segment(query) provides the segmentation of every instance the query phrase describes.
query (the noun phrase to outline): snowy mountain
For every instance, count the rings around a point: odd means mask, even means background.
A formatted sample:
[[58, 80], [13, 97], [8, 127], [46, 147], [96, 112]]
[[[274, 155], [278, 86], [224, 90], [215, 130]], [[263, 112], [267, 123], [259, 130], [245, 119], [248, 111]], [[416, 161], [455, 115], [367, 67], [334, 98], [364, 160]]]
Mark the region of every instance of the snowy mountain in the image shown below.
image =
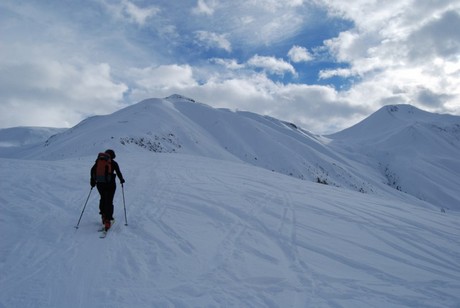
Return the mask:
[[364, 161], [386, 177], [386, 183], [390, 186], [436, 205], [442, 208], [460, 210], [460, 201], [458, 192], [460, 185], [460, 162], [459, 158], [460, 150], [460, 116], [433, 114], [418, 109], [409, 105], [385, 106], [366, 119], [352, 127], [327, 137], [334, 139], [330, 146], [342, 154]]
[[[439, 199], [460, 197], [449, 190], [439, 192], [435, 182], [442, 178], [458, 184], [456, 156], [458, 152], [457, 118], [426, 113], [409, 106], [388, 106], [348, 130], [329, 136], [317, 136], [290, 123], [250, 113], [216, 109], [176, 95], [165, 99], [149, 99], [109, 115], [89, 118], [72, 128], [51, 136], [46, 141], [13, 147], [0, 147], [0, 169], [4, 176], [0, 184], [0, 307], [416, 307], [460, 307], [460, 211], [439, 211], [440, 204], [412, 197], [411, 171], [420, 166], [427, 169], [418, 175], [416, 184], [430, 192], [431, 184]], [[105, 239], [100, 239], [96, 231], [100, 226], [97, 191], [89, 188], [89, 170], [98, 151], [114, 148], [126, 182], [118, 187], [114, 202], [116, 223]], [[403, 157], [409, 157], [412, 165], [403, 165]], [[81, 215], [80, 229], [73, 228]]]
[[74, 127], [52, 137], [42, 144], [13, 152], [16, 158], [53, 160], [92, 155], [106, 148], [114, 148], [117, 152], [128, 153], [141, 149], [147, 152], [162, 153], [179, 153], [245, 163], [302, 179], [382, 196], [393, 195], [408, 201], [413, 196], [439, 208], [460, 210], [460, 197], [456, 190], [460, 185], [460, 179], [457, 175], [460, 168], [460, 163], [458, 159], [460, 134], [460, 117], [432, 114], [405, 105], [384, 107], [362, 122], [346, 130], [330, 136], [318, 136], [302, 129], [294, 124], [248, 112], [235, 112], [225, 109], [216, 109], [179, 95], [174, 95], [164, 99], [149, 99], [123, 109], [109, 115], [89, 118]]
[[14, 156], [19, 150], [32, 145], [45, 142], [51, 135], [57, 134], [66, 130], [67, 129], [61, 128], [35, 127], [15, 127], [13, 128], [8, 128], [0, 129], [0, 157], [9, 155]]
[[17, 127], [13, 128], [8, 128], [0, 129], [0, 148], [13, 147], [17, 147], [29, 145], [44, 142], [51, 136], [58, 133], [65, 131], [67, 129], [61, 128], [35, 127]]

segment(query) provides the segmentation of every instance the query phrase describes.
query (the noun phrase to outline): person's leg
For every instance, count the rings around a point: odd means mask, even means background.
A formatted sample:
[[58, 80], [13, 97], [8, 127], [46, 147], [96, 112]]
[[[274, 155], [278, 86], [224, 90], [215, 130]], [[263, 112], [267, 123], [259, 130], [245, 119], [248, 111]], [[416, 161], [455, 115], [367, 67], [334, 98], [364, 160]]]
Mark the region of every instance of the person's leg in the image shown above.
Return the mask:
[[107, 190], [107, 213], [109, 221], [114, 219], [113, 216], [114, 208], [113, 201], [116, 189], [116, 186], [114, 185], [110, 185], [110, 186]]
[[99, 184], [97, 184], [97, 188], [100, 195], [99, 206], [99, 213], [101, 216], [101, 220], [103, 225], [105, 221], [105, 202], [106, 196], [105, 198], [106, 193], [105, 193], [103, 185]]
[[107, 223], [109, 223], [109, 228], [110, 226], [110, 222], [113, 212], [113, 208], [112, 203], [113, 197], [111, 197], [111, 192], [110, 185], [104, 184], [106, 183], [101, 183], [99, 184], [98, 185], [98, 192], [99, 190], [101, 196], [100, 205], [100, 210], [102, 218], [102, 220], [106, 227], [107, 229]]

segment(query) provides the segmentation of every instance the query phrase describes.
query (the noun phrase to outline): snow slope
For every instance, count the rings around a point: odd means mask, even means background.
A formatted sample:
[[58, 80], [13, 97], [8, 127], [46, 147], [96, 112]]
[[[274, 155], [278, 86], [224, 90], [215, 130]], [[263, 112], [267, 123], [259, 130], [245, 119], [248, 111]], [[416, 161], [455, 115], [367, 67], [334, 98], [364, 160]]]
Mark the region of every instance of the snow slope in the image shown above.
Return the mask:
[[17, 149], [13, 152], [0, 149], [0, 157], [52, 160], [92, 155], [107, 148], [112, 148], [121, 153], [131, 153], [141, 149], [147, 152], [180, 153], [236, 162], [242, 162], [302, 179], [380, 196], [394, 196], [410, 202], [413, 196], [426, 201], [425, 206], [445, 209], [460, 210], [460, 197], [456, 190], [460, 183], [458, 172], [460, 168], [458, 157], [459, 117], [430, 114], [409, 106], [390, 106], [377, 112], [362, 123], [343, 132], [329, 136], [317, 136], [291, 123], [247, 112], [235, 112], [224, 109], [216, 109], [177, 94], [164, 99], [149, 99], [125, 108], [109, 115], [89, 118], [60, 134], [54, 135], [42, 144]]
[[22, 152], [26, 152], [29, 148], [33, 148], [37, 144], [42, 144], [49, 138], [53, 135], [60, 133], [65, 131], [67, 129], [61, 128], [35, 127], [15, 127], [11, 128], [6, 128], [0, 129], [0, 157], [15, 157]]
[[360, 153], [362, 161], [380, 171], [386, 178], [386, 183], [390, 186], [445, 209], [451, 209], [460, 210], [459, 188], [460, 184], [460, 116], [433, 114], [418, 109], [409, 105], [385, 106], [366, 119], [352, 127], [328, 137], [334, 140], [330, 145], [334, 150], [346, 156], [357, 158], [356, 153]]
[[99, 226], [97, 191], [92, 192], [78, 230], [74, 228], [89, 192], [89, 169], [94, 160], [94, 155], [47, 161], [0, 158], [0, 170], [9, 177], [0, 181], [0, 235], [0, 307], [320, 307], [460, 307], [460, 212], [443, 213], [426, 208], [415, 201], [407, 203], [395, 197], [381, 197], [301, 180], [244, 163], [193, 155], [152, 153], [137, 147], [118, 154], [117, 159], [127, 181], [124, 188], [128, 223], [125, 227], [121, 190], [119, 186], [115, 198], [116, 224], [105, 239], [99, 239], [96, 230]]
[[8, 128], [0, 129], [0, 147], [18, 147], [33, 144], [44, 142], [52, 135], [57, 134], [66, 130], [67, 129], [61, 128], [37, 127], [16, 127], [14, 128]]

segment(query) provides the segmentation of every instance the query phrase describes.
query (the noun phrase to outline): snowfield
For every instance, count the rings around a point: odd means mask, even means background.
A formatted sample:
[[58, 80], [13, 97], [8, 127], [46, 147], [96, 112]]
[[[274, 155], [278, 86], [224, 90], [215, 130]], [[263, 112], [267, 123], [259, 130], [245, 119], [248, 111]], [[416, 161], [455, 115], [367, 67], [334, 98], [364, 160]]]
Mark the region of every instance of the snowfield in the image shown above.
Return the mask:
[[[177, 95], [162, 99], [149, 99], [107, 115], [88, 118], [70, 129], [18, 128], [0, 129], [0, 237], [0, 308], [33, 307], [97, 307], [364, 307], [460, 307], [460, 117], [427, 113], [408, 105], [387, 106], [351, 128], [329, 136], [315, 135], [291, 123], [251, 113], [217, 109]], [[126, 182], [123, 189], [119, 185], [115, 197], [115, 224], [104, 239], [99, 238], [98, 191], [90, 189], [89, 173], [98, 152], [114, 148]], [[75, 228], [87, 200], [87, 204], [78, 229]]]
[[407, 203], [396, 198], [383, 198], [301, 180], [245, 164], [182, 154], [139, 153], [119, 154], [117, 159], [126, 179], [124, 187], [128, 226], [125, 226], [121, 186], [117, 190], [115, 201], [116, 223], [105, 239], [98, 238], [99, 219], [97, 190], [92, 191], [78, 230], [74, 228], [90, 191], [89, 171], [95, 156], [53, 161], [0, 159], [0, 168], [5, 178], [0, 183], [0, 235], [0, 307], [460, 307], [460, 214], [454, 211], [446, 213], [428, 208], [416, 202]]

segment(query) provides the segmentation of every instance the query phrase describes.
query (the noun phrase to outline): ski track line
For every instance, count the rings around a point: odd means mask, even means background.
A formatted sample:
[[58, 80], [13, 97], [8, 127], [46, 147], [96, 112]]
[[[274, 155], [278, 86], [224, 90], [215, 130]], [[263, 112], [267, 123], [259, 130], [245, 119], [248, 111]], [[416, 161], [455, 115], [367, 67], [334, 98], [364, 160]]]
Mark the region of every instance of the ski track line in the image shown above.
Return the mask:
[[[428, 229], [424, 226], [401, 216], [395, 217], [394, 215], [390, 216], [382, 210], [377, 214], [372, 208], [364, 209], [359, 215], [339, 205], [335, 205], [339, 208], [351, 214], [362, 218], [364, 223], [360, 223], [363, 227], [370, 221], [379, 222], [379, 229], [385, 232], [393, 237], [402, 241], [404, 245], [399, 245], [395, 242], [390, 242], [382, 237], [378, 237], [376, 233], [372, 233], [371, 228], [366, 228], [367, 232], [371, 233], [382, 241], [400, 252], [404, 252], [408, 257], [408, 260], [415, 260], [426, 261], [428, 264], [437, 265], [443, 268], [449, 268], [454, 271], [458, 271], [458, 264], [446, 259], [434, 252], [442, 250], [436, 243], [428, 240], [427, 236], [419, 236], [422, 231], [424, 235], [428, 233], [442, 239], [450, 239], [449, 235], [436, 230]], [[407, 230], [403, 233], [411, 236], [407, 239], [401, 236], [401, 228]], [[430, 258], [421, 254], [415, 254], [416, 249], [424, 254], [433, 257]], [[412, 250], [405, 248], [407, 246], [411, 246], [415, 249]], [[382, 221], [389, 226], [380, 225]], [[372, 224], [372, 228], [375, 228], [375, 224]], [[387, 220], [385, 217], [389, 217]]]
[[[232, 222], [232, 226], [228, 230], [226, 234], [221, 242], [221, 247], [218, 251], [215, 257], [214, 262], [220, 265], [228, 262], [231, 258], [234, 253], [238, 250], [236, 246], [239, 246], [239, 241], [242, 236], [250, 227], [251, 223], [254, 219], [255, 214], [261, 212], [266, 205], [262, 205], [262, 201], [254, 201], [247, 199], [246, 201], [248, 205], [252, 205], [252, 208], [248, 212], [242, 211], [231, 206], [221, 207], [238, 220]], [[220, 183], [226, 187], [231, 191], [231, 186], [222, 181]], [[272, 195], [270, 199], [274, 198]]]
[[[266, 231], [271, 234], [271, 238], [276, 239], [278, 247], [280, 247], [289, 263], [289, 268], [293, 275], [297, 277], [297, 282], [295, 288], [297, 298], [293, 301], [295, 305], [310, 306], [315, 299], [316, 286], [315, 281], [314, 274], [307, 264], [307, 262], [298, 250], [297, 227], [298, 229], [296, 204], [293, 203], [290, 192], [285, 190], [281, 193], [282, 199], [280, 205], [283, 209], [283, 214], [280, 220], [278, 228]], [[286, 233], [282, 231], [286, 229]]]
[[[296, 294], [299, 298], [298, 302], [307, 303], [309, 297], [305, 292], [305, 288], [310, 289], [312, 295], [314, 292], [314, 283], [306, 277], [311, 277], [311, 272], [306, 265], [300, 258], [296, 248], [296, 212], [288, 193], [283, 193], [282, 201], [278, 203], [279, 197], [277, 188], [272, 187], [273, 194], [255, 198], [253, 197], [246, 199], [246, 203], [253, 206], [248, 212], [243, 212], [229, 207], [225, 209], [236, 216], [238, 220], [228, 232], [221, 243], [221, 247], [215, 257], [214, 262], [222, 267], [233, 259], [236, 252], [241, 251], [246, 252], [271, 263], [279, 261], [272, 256], [268, 255], [263, 252], [244, 243], [247, 239], [247, 237], [252, 231], [261, 232], [265, 239], [269, 240], [274, 237], [275, 243], [284, 254], [288, 264], [288, 267], [298, 279], [297, 286], [294, 287]], [[254, 288], [254, 282], [260, 281], [261, 285], [268, 284], [266, 288], [276, 286], [277, 289], [281, 289], [286, 288], [284, 278], [279, 277], [275, 278], [263, 277], [258, 278], [244, 279], [242, 283]], [[269, 211], [274, 210], [278, 210], [283, 207], [283, 214], [276, 217], [281, 220], [278, 228], [274, 229], [264, 222], [263, 215], [275, 216]], [[288, 235], [284, 237], [281, 233], [285, 226], [288, 226]], [[268, 304], [267, 298], [264, 298], [264, 293], [260, 293], [260, 300]], [[228, 189], [231, 189], [227, 183], [220, 182], [219, 185], [226, 185]], [[289, 218], [287, 218], [287, 212], [291, 213]], [[257, 191], [261, 188], [253, 188]], [[259, 183], [255, 187], [263, 184]]]
[[[27, 225], [27, 232], [23, 232], [20, 240], [15, 243], [7, 243], [12, 245], [6, 257], [9, 261], [7, 262], [10, 266], [2, 276], [0, 283], [4, 286], [3, 291], [7, 293], [17, 290], [22, 290], [25, 286], [30, 287], [30, 281], [35, 281], [40, 280], [40, 273], [46, 266], [55, 253], [50, 247], [56, 243], [61, 241], [63, 236], [56, 230], [58, 228], [51, 229], [46, 233], [40, 232], [43, 225], [54, 225], [49, 222], [57, 219], [57, 216], [63, 211], [51, 211], [54, 215], [43, 215], [44, 212], [50, 212], [49, 206], [53, 206], [47, 202], [38, 208], [31, 208], [30, 214], [36, 216], [35, 220], [25, 217], [21, 220]], [[39, 294], [38, 289], [43, 287], [39, 282], [36, 287], [29, 291], [35, 294]], [[25, 275], [17, 275], [18, 271], [28, 273]], [[25, 230], [25, 227], [19, 225], [18, 230]], [[15, 205], [19, 207], [28, 205]]]
[[[175, 205], [176, 196], [182, 192], [173, 192], [170, 187], [180, 187], [186, 183], [186, 178], [181, 174], [171, 174], [165, 171], [156, 175], [153, 192], [150, 196], [152, 199], [153, 206], [151, 210], [145, 210], [145, 216], [147, 219], [146, 223], [154, 223], [159, 230], [168, 238], [170, 243], [176, 243], [179, 248], [186, 254], [191, 254], [194, 249], [193, 245], [178, 233], [171, 227], [167, 223], [163, 221], [163, 217], [168, 211], [172, 211], [175, 207], [179, 208], [184, 205]], [[163, 170], [157, 170], [160, 172]]]
[[[421, 296], [407, 302], [413, 305], [418, 305], [432, 296], [437, 297], [442, 297], [452, 303], [458, 300], [445, 292], [434, 290], [427, 291], [424, 283], [411, 283], [407, 280], [379, 269], [370, 264], [356, 262], [349, 258], [327, 248], [310, 245], [306, 242], [300, 241], [299, 245], [309, 250], [331, 259], [369, 275], [373, 276], [384, 283], [391, 285], [398, 285], [408, 289]], [[335, 212], [336, 218], [343, 220], [352, 222], [367, 230], [374, 228], [373, 221], [377, 221], [379, 228], [400, 241], [402, 235], [398, 233], [398, 228], [409, 225], [412, 230], [407, 230], [402, 234], [412, 234], [418, 230], [425, 230], [426, 228], [417, 224], [414, 225], [411, 221], [404, 218], [392, 218], [401, 223], [383, 219], [384, 225], [377, 218], [381, 218], [375, 214], [367, 212], [370, 208], [364, 208], [359, 212], [351, 211], [339, 205], [335, 204], [336, 207], [349, 215], [345, 216], [338, 211]], [[426, 270], [442, 276], [452, 277], [453, 281], [458, 280], [458, 276], [433, 268], [433, 263], [438, 265], [445, 270], [445, 266], [440, 262], [415, 254], [399, 245], [391, 242], [380, 237], [375, 237], [397, 250], [400, 249], [408, 255], [408, 260], [401, 258], [400, 253], [396, 256], [377, 248], [365, 246], [343, 237], [339, 235], [338, 238], [345, 242], [349, 242], [354, 247], [359, 247], [365, 250], [399, 263], [413, 266], [416, 271]], [[380, 294], [390, 299], [394, 298], [395, 302], [400, 302], [399, 298], [394, 296], [390, 293], [378, 291], [366, 287], [357, 280], [357, 284], [352, 282], [346, 284], [352, 286], [358, 290], [366, 290], [371, 294]], [[329, 282], [321, 288], [324, 290], [326, 286], [332, 287], [333, 283], [333, 279], [322, 279]], [[419, 264], [415, 264], [413, 260], [419, 260], [426, 261], [429, 266], [424, 266]], [[432, 243], [416, 236], [421, 242], [426, 244], [426, 247], [432, 247]], [[425, 248], [420, 245], [416, 245], [421, 251], [430, 253], [432, 251]], [[405, 245], [412, 245], [409, 240], [403, 241]], [[384, 218], [386, 214], [382, 208], [382, 215]], [[435, 232], [436, 236], [440, 236], [440, 232]], [[376, 234], [369, 232], [373, 237]], [[365, 227], [370, 224], [370, 228]], [[457, 268], [454, 272], [458, 272]]]
[[[106, 238], [100, 239], [97, 230], [100, 226], [99, 222], [85, 227], [85, 232], [80, 232], [81, 227], [75, 234], [73, 246], [70, 246], [71, 251], [66, 255], [71, 259], [67, 263], [67, 272], [70, 279], [66, 282], [67, 286], [63, 291], [65, 295], [61, 296], [56, 299], [56, 307], [65, 307], [70, 298], [74, 298], [76, 307], [90, 307], [97, 303], [103, 303], [108, 306], [120, 306], [122, 298], [118, 297], [118, 290], [128, 287], [129, 276], [126, 276], [126, 268], [119, 264], [127, 265], [119, 261], [120, 256], [125, 257], [128, 251], [121, 238], [127, 230], [122, 221], [116, 221], [112, 228], [108, 232]], [[56, 289], [62, 289], [62, 282], [56, 282]]]

